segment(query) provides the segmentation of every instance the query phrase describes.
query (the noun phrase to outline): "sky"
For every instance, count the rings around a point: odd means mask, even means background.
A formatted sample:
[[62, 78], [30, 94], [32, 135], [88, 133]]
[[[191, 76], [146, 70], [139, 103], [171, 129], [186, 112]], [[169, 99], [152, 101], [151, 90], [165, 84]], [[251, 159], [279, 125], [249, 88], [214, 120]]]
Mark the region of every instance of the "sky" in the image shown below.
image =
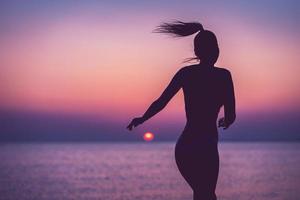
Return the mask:
[[[162, 22], [175, 20], [190, 21], [197, 21], [203, 24], [204, 28], [213, 31], [217, 36], [221, 52], [216, 66], [229, 69], [233, 75], [237, 105], [238, 120], [232, 132], [244, 134], [237, 136], [226, 136], [232, 138], [264, 138], [271, 134], [275, 138], [300, 139], [298, 120], [300, 115], [299, 64], [300, 6], [300, 2], [291, 0], [273, 1], [152, 1], [115, 0], [105, 1], [12, 1], [0, 1], [0, 120], [0, 140], [35, 137], [50, 138], [56, 133], [55, 138], [90, 138], [105, 139], [128, 140], [137, 137], [126, 133], [125, 126], [134, 116], [141, 116], [151, 103], [159, 96], [175, 73], [182, 67], [192, 63], [183, 63], [184, 59], [193, 57], [193, 36], [179, 39], [175, 39], [164, 35], [152, 33], [153, 29]], [[139, 135], [148, 130], [158, 134], [160, 139], [177, 137], [184, 124], [184, 104], [181, 90], [162, 112], [133, 132]]]

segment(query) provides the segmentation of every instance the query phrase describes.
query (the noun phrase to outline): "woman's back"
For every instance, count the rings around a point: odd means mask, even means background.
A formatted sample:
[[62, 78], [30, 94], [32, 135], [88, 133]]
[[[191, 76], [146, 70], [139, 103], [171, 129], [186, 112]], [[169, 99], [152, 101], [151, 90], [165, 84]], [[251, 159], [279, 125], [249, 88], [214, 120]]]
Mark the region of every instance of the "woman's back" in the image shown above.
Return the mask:
[[208, 133], [212, 136], [217, 137], [216, 122], [220, 108], [224, 105], [230, 95], [226, 95], [230, 93], [231, 77], [229, 71], [225, 69], [206, 65], [196, 64], [198, 65], [193, 65], [182, 68], [179, 72], [181, 87], [183, 88], [185, 103], [185, 107], [187, 120], [186, 129], [190, 130], [190, 133], [193, 129], [197, 132], [201, 131], [203, 134]]

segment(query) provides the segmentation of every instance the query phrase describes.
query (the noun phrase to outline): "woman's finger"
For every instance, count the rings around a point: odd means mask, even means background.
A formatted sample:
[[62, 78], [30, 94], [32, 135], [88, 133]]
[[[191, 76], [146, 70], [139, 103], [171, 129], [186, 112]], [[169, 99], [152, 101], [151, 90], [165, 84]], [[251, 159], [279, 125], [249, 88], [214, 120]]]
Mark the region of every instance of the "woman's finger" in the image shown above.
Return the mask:
[[131, 132], [133, 125], [133, 120], [127, 127], [127, 130], [128, 128]]

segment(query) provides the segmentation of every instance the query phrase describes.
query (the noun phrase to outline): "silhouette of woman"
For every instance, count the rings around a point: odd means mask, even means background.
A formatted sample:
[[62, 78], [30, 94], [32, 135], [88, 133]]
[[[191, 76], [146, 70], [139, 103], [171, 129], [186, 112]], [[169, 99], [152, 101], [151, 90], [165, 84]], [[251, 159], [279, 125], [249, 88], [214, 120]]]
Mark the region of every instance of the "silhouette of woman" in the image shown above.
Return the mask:
[[198, 22], [187, 23], [179, 21], [171, 23], [163, 23], [155, 29], [155, 32], [170, 34], [174, 36], [181, 37], [190, 35], [197, 33], [194, 39], [194, 52], [197, 60], [201, 60], [199, 64], [187, 66], [180, 69], [175, 75], [167, 87], [158, 99], [152, 103], [148, 109], [142, 117], [134, 118], [128, 126], [129, 130], [141, 124], [156, 114], [163, 109], [174, 95], [182, 88], [184, 93], [185, 107], [187, 121], [184, 129], [176, 144], [175, 153], [176, 163], [181, 174], [191, 187], [193, 191], [193, 200], [217, 200], [215, 192], [219, 169], [218, 138], [218, 132], [216, 122], [220, 108], [224, 105], [224, 117], [218, 121], [218, 126], [226, 129], [235, 121], [235, 101], [233, 84], [230, 72], [226, 69], [215, 67], [214, 65], [218, 58], [219, 54], [219, 50], [216, 37], [213, 32], [203, 29], [203, 26]]

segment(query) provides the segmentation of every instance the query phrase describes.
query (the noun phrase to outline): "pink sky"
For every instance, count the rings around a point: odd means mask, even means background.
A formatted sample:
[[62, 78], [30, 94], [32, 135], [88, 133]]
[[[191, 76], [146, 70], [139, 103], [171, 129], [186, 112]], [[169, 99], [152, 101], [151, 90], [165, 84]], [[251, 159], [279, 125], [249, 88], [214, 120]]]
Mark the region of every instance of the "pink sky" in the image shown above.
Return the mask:
[[[26, 19], [26, 24], [14, 22], [16, 32], [1, 36], [0, 58], [1, 62], [0, 87], [1, 107], [19, 109], [55, 111], [65, 111], [103, 114], [115, 119], [142, 114], [149, 104], [158, 97], [178, 69], [189, 63], [181, 63], [184, 59], [193, 56], [192, 37], [181, 39], [172, 39], [167, 36], [150, 33], [162, 20], [177, 18], [185, 20], [199, 19], [199, 17], [185, 16], [159, 12], [154, 16], [149, 12], [129, 12], [127, 7], [123, 13], [116, 14], [114, 20], [105, 20], [105, 16], [91, 12], [87, 9], [76, 9], [72, 10], [62, 18], [58, 17], [37, 19]], [[201, 21], [205, 27], [215, 32], [219, 40], [221, 53], [217, 66], [228, 68], [232, 73], [235, 85], [238, 111], [246, 112], [299, 109], [300, 95], [299, 89], [300, 81], [298, 77], [300, 73], [299, 63], [299, 39], [288, 29], [279, 29], [275, 32], [273, 28], [263, 26], [259, 23], [245, 23], [245, 17], [236, 17], [225, 11], [219, 10], [219, 18], [200, 17], [206, 19]], [[183, 101], [181, 92], [170, 103], [167, 109], [169, 114], [182, 115], [183, 107]]]

